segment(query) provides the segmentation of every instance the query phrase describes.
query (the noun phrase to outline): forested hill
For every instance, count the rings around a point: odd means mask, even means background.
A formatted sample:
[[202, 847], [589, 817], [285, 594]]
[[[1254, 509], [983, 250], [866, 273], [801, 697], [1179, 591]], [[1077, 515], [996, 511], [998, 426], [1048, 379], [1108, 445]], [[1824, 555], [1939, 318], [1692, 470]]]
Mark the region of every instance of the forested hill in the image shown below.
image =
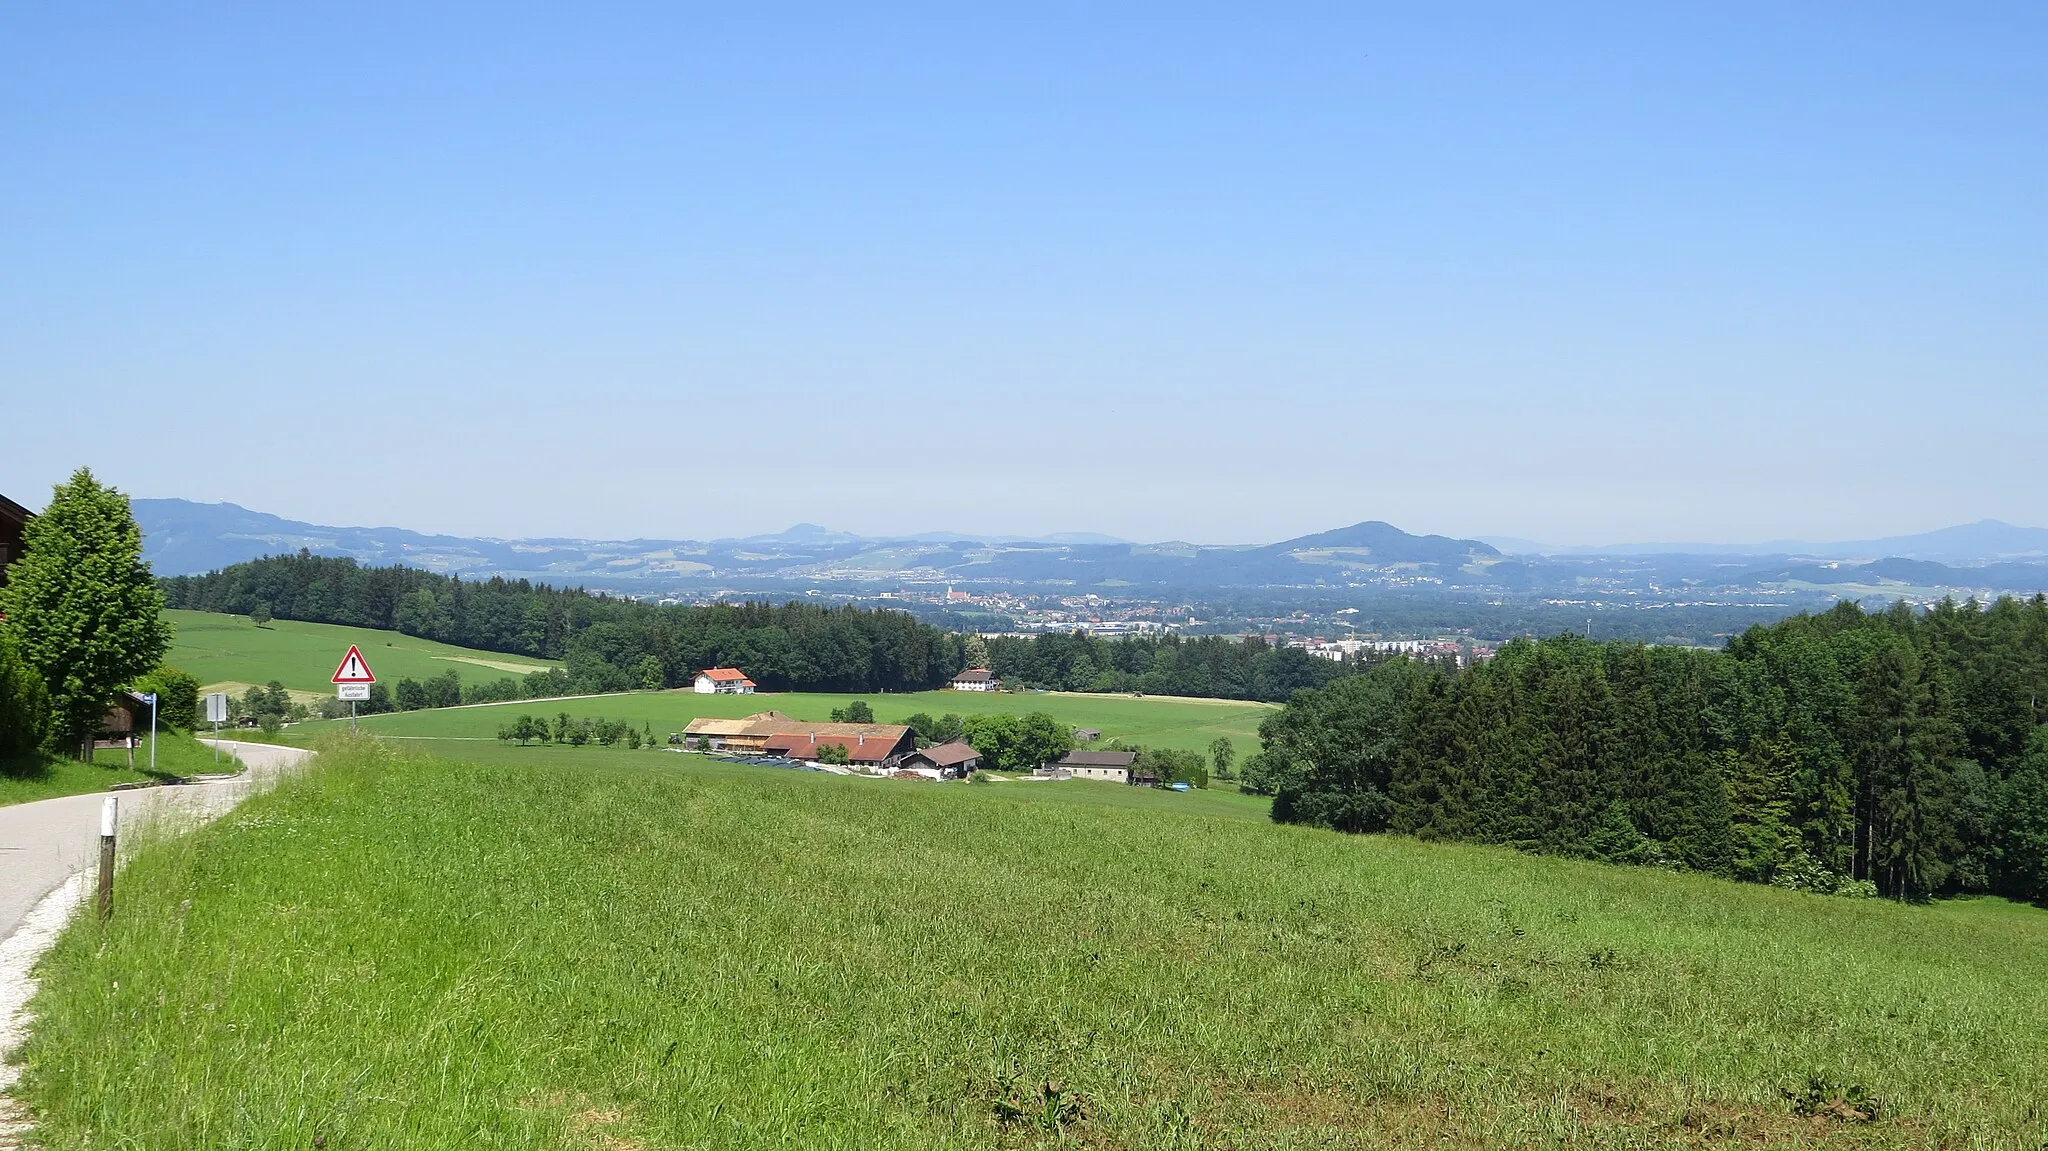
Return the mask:
[[1826, 892], [1873, 890], [1900, 897], [1987, 890], [2048, 902], [2048, 602], [2038, 597], [1915, 611], [1903, 603], [1871, 615], [1852, 604], [1750, 630], [1719, 651], [1592, 643], [1572, 636], [1510, 643], [1495, 659], [1454, 674], [1397, 660], [1300, 695], [1261, 726], [1266, 749], [1247, 766], [1246, 782], [1275, 794], [1275, 818], [1357, 831], [1389, 830], [1699, 871]]
[[515, 580], [466, 581], [405, 566], [365, 567], [353, 560], [300, 554], [244, 562], [204, 575], [160, 579], [168, 607], [245, 614], [263, 606], [276, 618], [389, 629], [462, 646], [563, 661], [576, 691], [617, 691], [657, 682], [678, 687], [704, 666], [740, 666], [766, 690], [910, 691], [934, 689], [962, 667], [961, 639], [895, 611], [789, 605], [657, 606]]

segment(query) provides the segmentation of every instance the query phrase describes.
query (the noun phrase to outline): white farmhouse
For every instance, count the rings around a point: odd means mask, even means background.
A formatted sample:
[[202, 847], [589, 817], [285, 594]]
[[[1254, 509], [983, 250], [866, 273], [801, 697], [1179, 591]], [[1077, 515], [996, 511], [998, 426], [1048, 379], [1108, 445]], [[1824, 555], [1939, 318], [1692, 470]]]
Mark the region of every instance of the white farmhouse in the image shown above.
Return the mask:
[[1069, 778], [1097, 780], [1128, 784], [1132, 782], [1133, 765], [1137, 755], [1127, 751], [1071, 751], [1055, 764], [1047, 765], [1048, 769], [1067, 772]]
[[698, 694], [754, 694], [756, 686], [743, 672], [733, 668], [713, 668], [699, 672], [694, 681], [694, 691]]
[[1001, 689], [1001, 681], [993, 677], [990, 671], [984, 668], [976, 668], [961, 672], [950, 681], [950, 687], [955, 690], [968, 691], [996, 691]]

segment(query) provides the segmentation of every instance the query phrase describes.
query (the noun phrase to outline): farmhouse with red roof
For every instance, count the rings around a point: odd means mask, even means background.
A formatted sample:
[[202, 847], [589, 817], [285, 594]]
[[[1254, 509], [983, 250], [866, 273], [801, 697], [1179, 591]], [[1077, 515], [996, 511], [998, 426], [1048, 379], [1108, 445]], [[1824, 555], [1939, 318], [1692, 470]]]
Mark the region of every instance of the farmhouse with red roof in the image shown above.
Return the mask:
[[694, 682], [694, 691], [698, 694], [754, 694], [756, 686], [741, 670], [731, 668], [713, 668], [698, 672]]

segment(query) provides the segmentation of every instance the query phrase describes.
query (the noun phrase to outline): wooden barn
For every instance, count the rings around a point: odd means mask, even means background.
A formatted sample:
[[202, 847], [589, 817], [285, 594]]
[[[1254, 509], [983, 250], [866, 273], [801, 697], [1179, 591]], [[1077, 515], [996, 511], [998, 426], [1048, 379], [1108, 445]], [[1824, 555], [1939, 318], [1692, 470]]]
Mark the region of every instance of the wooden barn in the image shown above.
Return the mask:
[[7, 581], [6, 566], [22, 555], [25, 530], [28, 521], [34, 517], [34, 513], [4, 496], [0, 496], [0, 586], [5, 586]]

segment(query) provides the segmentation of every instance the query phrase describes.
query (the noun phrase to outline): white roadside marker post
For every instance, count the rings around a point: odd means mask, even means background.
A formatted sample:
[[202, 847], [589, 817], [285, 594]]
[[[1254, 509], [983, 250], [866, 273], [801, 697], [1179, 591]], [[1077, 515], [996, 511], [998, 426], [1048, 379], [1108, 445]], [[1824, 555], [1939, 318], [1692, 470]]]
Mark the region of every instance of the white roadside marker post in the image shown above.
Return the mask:
[[96, 904], [98, 917], [103, 921], [111, 917], [116, 849], [116, 834], [118, 823], [118, 797], [110, 795], [103, 802], [101, 822], [100, 857], [98, 875]]

